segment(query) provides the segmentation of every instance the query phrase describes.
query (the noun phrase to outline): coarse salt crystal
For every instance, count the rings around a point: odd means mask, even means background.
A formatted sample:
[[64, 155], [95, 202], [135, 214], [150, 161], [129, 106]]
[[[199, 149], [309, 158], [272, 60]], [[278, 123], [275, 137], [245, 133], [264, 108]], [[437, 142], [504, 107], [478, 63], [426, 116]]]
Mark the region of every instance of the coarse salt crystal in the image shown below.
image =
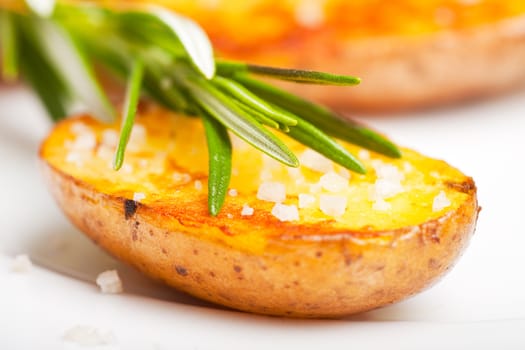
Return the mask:
[[249, 216], [253, 215], [254, 211], [254, 208], [250, 207], [248, 204], [244, 204], [241, 211], [241, 215], [244, 216]]
[[93, 150], [95, 147], [97, 142], [95, 134], [91, 132], [84, 132], [86, 133], [78, 134], [77, 136], [73, 143], [72, 142], [71, 146], [74, 150], [85, 151]]
[[451, 203], [446, 194], [443, 190], [441, 191], [440, 191], [438, 195], [434, 197], [432, 208], [433, 212], [437, 212], [440, 211], [445, 208], [450, 207]]
[[334, 195], [322, 195], [319, 197], [320, 203], [320, 209], [324, 214], [335, 217], [343, 215], [345, 213], [347, 205], [347, 198], [342, 196]]
[[370, 197], [373, 200], [383, 199], [387, 199], [392, 197], [404, 191], [403, 187], [398, 181], [394, 181], [386, 179], [378, 179], [375, 183], [371, 190]]
[[334, 172], [330, 172], [321, 176], [319, 183], [324, 189], [330, 192], [334, 192], [335, 193], [340, 192], [348, 188], [348, 180], [338, 174]]
[[384, 199], [380, 198], [381, 199], [378, 199], [373, 203], [372, 208], [377, 211], [386, 211], [391, 210], [392, 207], [390, 203], [386, 202]]
[[300, 155], [299, 160], [302, 166], [312, 170], [324, 173], [328, 172], [333, 171], [333, 163], [328, 159], [322, 155], [310, 149], [307, 149]]
[[271, 214], [281, 221], [282, 222], [294, 221], [298, 221], [299, 219], [299, 214], [298, 209], [296, 205], [285, 205], [281, 203], [276, 203], [272, 209]]
[[146, 198], [146, 195], [144, 193], [140, 192], [135, 192], [133, 195], [133, 199], [135, 202], [139, 202]]
[[300, 209], [307, 208], [313, 206], [316, 200], [316, 197], [312, 195], [302, 193], [298, 195], [298, 205]]
[[195, 180], [194, 184], [194, 188], [198, 191], [201, 191], [203, 189], [203, 185], [201, 181], [199, 180]]
[[11, 271], [19, 273], [26, 273], [30, 271], [33, 265], [28, 255], [24, 254], [20, 254], [20, 255], [15, 256], [11, 265]]
[[372, 162], [372, 165], [376, 171], [376, 176], [381, 179], [386, 179], [394, 181], [402, 181], [404, 178], [404, 174], [395, 166], [390, 164], [386, 164], [379, 160]]
[[261, 200], [273, 202], [283, 202], [286, 198], [286, 189], [284, 184], [277, 182], [264, 182], [259, 186], [257, 194], [257, 198]]
[[233, 189], [229, 189], [228, 194], [228, 195], [232, 197], [236, 197], [238, 195], [238, 191], [236, 189], [232, 188]]
[[91, 132], [91, 129], [86, 125], [80, 122], [75, 122], [70, 126], [70, 130], [75, 134], [82, 134], [87, 132]]
[[226, 214], [227, 218], [232, 219], [233, 218], [233, 214], [229, 213]]
[[116, 147], [118, 143], [119, 139], [118, 133], [115, 130], [111, 129], [107, 129], [102, 132], [102, 142], [105, 146], [112, 147]]
[[88, 326], [82, 325], [78, 325], [68, 330], [63, 334], [62, 339], [65, 341], [73, 343], [80, 346], [87, 347], [94, 347], [111, 345], [115, 345], [117, 342], [115, 337], [113, 333], [109, 331], [102, 331], [96, 328]]
[[122, 282], [116, 270], [109, 270], [101, 273], [97, 276], [96, 283], [101, 289], [102, 293], [109, 294], [117, 294], [123, 292]]

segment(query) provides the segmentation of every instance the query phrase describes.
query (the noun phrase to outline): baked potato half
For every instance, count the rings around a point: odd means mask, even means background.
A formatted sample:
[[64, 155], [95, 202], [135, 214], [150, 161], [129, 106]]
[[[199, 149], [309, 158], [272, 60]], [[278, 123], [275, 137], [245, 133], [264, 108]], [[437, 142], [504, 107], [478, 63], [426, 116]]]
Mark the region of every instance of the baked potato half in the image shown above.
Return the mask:
[[123, 168], [117, 173], [111, 167], [117, 139], [118, 125], [105, 125], [87, 116], [68, 119], [58, 124], [43, 143], [40, 150], [42, 169], [52, 194], [68, 218], [96, 243], [118, 258], [134, 266], [151, 277], [197, 297], [236, 309], [262, 314], [297, 317], [338, 317], [372, 309], [401, 300], [429, 286], [450, 269], [467, 244], [474, 230], [478, 213], [476, 190], [473, 180], [442, 161], [429, 158], [404, 148], [402, 159], [391, 159], [347, 145], [367, 165], [367, 175], [352, 174], [285, 136], [284, 140], [299, 157], [302, 165], [296, 169], [287, 168], [234, 138], [233, 168], [230, 192], [218, 217], [209, 216], [207, 206], [207, 154], [206, 143], [200, 120], [168, 113], [154, 106], [147, 106], [139, 115], [133, 130]]

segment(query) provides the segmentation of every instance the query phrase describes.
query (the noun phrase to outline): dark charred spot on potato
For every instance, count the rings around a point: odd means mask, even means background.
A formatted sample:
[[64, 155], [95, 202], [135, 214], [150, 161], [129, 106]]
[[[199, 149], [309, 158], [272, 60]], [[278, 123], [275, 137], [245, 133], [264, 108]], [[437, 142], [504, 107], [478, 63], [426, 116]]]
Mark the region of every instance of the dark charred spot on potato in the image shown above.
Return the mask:
[[437, 260], [433, 258], [430, 258], [428, 261], [428, 268], [431, 269], [439, 269], [441, 267], [441, 263]]
[[236, 265], [233, 266], [234, 271], [238, 273], [242, 272], [242, 268], [240, 266]]
[[188, 275], [188, 271], [185, 267], [180, 265], [176, 265], [175, 268], [176, 272], [180, 275], [182, 276], [186, 276]]
[[210, 270], [209, 275], [212, 277], [216, 277], [216, 276], [215, 272], [211, 271]]
[[296, 286], [299, 286], [299, 282], [296, 280], [294, 282], [293, 280], [293, 284]]
[[316, 258], [318, 258], [322, 257], [323, 253], [322, 251], [317, 251], [315, 254]]
[[136, 212], [138, 208], [138, 204], [136, 201], [127, 199], [124, 202], [124, 209], [125, 219], [127, 220], [131, 218]]
[[132, 239], [133, 241], [137, 241], [138, 237], [137, 232], [136, 230], [132, 230]]
[[193, 251], [193, 255], [198, 255], [199, 253], [197, 249], [194, 249]]
[[449, 181], [445, 183], [446, 186], [457, 191], [464, 193], [469, 194], [474, 190], [475, 190], [475, 186], [474, 182], [470, 179], [467, 180], [462, 182], [457, 182]]
[[152, 229], [151, 229], [148, 231], [150, 236], [153, 237], [154, 235], [154, 233]]
[[161, 248], [162, 253], [165, 255], [169, 254], [168, 253], [166, 249], [165, 248]]
[[299, 267], [300, 265], [300, 261], [296, 260], [296, 262], [295, 260], [293, 264], [295, 265], [293, 266]]
[[140, 224], [140, 222], [139, 221], [135, 221], [134, 225], [136, 229], [137, 228], [138, 228]]
[[289, 289], [291, 286], [289, 284], [285, 284], [284, 287], [285, 289]]

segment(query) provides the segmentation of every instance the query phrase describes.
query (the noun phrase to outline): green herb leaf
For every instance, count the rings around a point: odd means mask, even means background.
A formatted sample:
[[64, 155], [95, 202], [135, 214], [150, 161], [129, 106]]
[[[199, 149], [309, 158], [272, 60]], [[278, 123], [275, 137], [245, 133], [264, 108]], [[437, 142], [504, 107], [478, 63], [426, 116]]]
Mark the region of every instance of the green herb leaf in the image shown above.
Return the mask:
[[128, 83], [124, 108], [122, 124], [119, 142], [114, 161], [114, 169], [118, 170], [122, 167], [124, 159], [125, 151], [133, 126], [140, 96], [143, 72], [144, 67], [141, 60], [137, 60], [132, 69], [131, 76]]
[[361, 82], [360, 78], [343, 75], [339, 75], [316, 71], [295, 69], [287, 69], [235, 62], [229, 61], [219, 61], [217, 64], [218, 73], [226, 76], [238, 73], [250, 73], [277, 79], [300, 83], [323, 85], [334, 85], [343, 86], [356, 85]]
[[12, 81], [16, 79], [18, 75], [18, 64], [17, 41], [16, 27], [15, 27], [13, 19], [14, 14], [6, 11], [0, 11], [0, 39], [2, 58], [1, 57], [2, 65], [2, 76], [5, 80]]
[[160, 21], [170, 28], [180, 41], [184, 47], [195, 66], [207, 79], [211, 79], [215, 73], [215, 63], [213, 55], [213, 48], [206, 34], [199, 25], [187, 18], [161, 7], [153, 5], [149, 7], [149, 14], [157, 17]]
[[294, 117], [278, 109], [274, 108], [263, 100], [259, 98], [241, 85], [231, 80], [217, 76], [213, 81], [216, 85], [220, 87], [244, 104], [248, 106], [252, 109], [259, 112], [261, 114], [266, 115], [277, 122], [290, 126], [296, 125], [297, 122]]
[[188, 80], [187, 85], [191, 94], [195, 98], [195, 102], [225, 126], [230, 129], [237, 135], [253, 146], [286, 165], [294, 167], [298, 167], [299, 163], [296, 157], [281, 140], [261, 126], [256, 120], [239, 108], [226, 96], [211, 85], [205, 84], [201, 81], [197, 80]]
[[310, 147], [314, 150], [322, 154], [326, 157], [343, 166], [348, 169], [361, 174], [365, 174], [366, 170], [362, 163], [358, 160], [343, 147], [331, 138], [311, 124], [298, 118], [298, 123], [296, 126], [290, 127], [287, 135]]
[[114, 120], [114, 111], [107, 97], [106, 97], [84, 55], [68, 32], [51, 22], [37, 19], [34, 23], [36, 27], [36, 32], [46, 54], [58, 72], [62, 75], [63, 79], [69, 87], [74, 96], [79, 98], [94, 115], [103, 121], [108, 122]]
[[231, 166], [232, 150], [230, 138], [225, 127], [203, 110], [201, 114], [205, 130], [208, 148], [209, 160], [208, 193], [208, 206], [210, 214], [215, 216], [220, 212], [225, 200], [231, 176]]
[[233, 78], [255, 93], [278, 106], [291, 112], [316, 126], [328, 134], [332, 136], [393, 158], [399, 158], [401, 154], [400, 150], [391, 142], [386, 138], [374, 131], [358, 124], [350, 120], [343, 120], [331, 111], [323, 107], [305, 100], [299, 97], [264, 83], [253, 79], [244, 74], [236, 74]]
[[43, 51], [39, 38], [35, 33], [35, 29], [32, 24], [26, 18], [13, 16], [18, 36], [19, 52], [19, 60], [21, 72], [24, 79], [32, 86], [33, 90], [37, 93], [52, 119], [56, 121], [63, 119], [68, 115], [68, 109], [71, 99], [71, 94], [68, 87], [63, 80], [61, 75], [57, 72]]

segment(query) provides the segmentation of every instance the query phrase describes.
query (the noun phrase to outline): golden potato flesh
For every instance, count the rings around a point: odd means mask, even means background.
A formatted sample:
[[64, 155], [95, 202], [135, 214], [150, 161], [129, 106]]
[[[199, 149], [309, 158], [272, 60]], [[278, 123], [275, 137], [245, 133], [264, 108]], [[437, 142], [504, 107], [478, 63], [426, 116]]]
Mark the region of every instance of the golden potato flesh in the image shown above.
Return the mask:
[[474, 229], [478, 211], [475, 186], [472, 179], [442, 161], [431, 159], [408, 149], [403, 149], [403, 158], [394, 160], [348, 145], [349, 149], [363, 161], [369, 172], [365, 175], [350, 173], [301, 145], [282, 136], [303, 164], [298, 169], [288, 168], [271, 159], [234, 137], [232, 177], [229, 194], [218, 217], [209, 216], [207, 208], [207, 151], [203, 128], [199, 119], [170, 114], [149, 105], [138, 117], [129, 144], [123, 168], [117, 172], [111, 169], [118, 133], [118, 125], [104, 125], [89, 117], [72, 118], [58, 124], [43, 144], [40, 151], [44, 173], [54, 197], [71, 221], [103, 248], [152, 277], [200, 298], [237, 309], [258, 313], [299, 317], [335, 317], [367, 310], [397, 301], [423, 289], [448, 270], [462, 251]]

